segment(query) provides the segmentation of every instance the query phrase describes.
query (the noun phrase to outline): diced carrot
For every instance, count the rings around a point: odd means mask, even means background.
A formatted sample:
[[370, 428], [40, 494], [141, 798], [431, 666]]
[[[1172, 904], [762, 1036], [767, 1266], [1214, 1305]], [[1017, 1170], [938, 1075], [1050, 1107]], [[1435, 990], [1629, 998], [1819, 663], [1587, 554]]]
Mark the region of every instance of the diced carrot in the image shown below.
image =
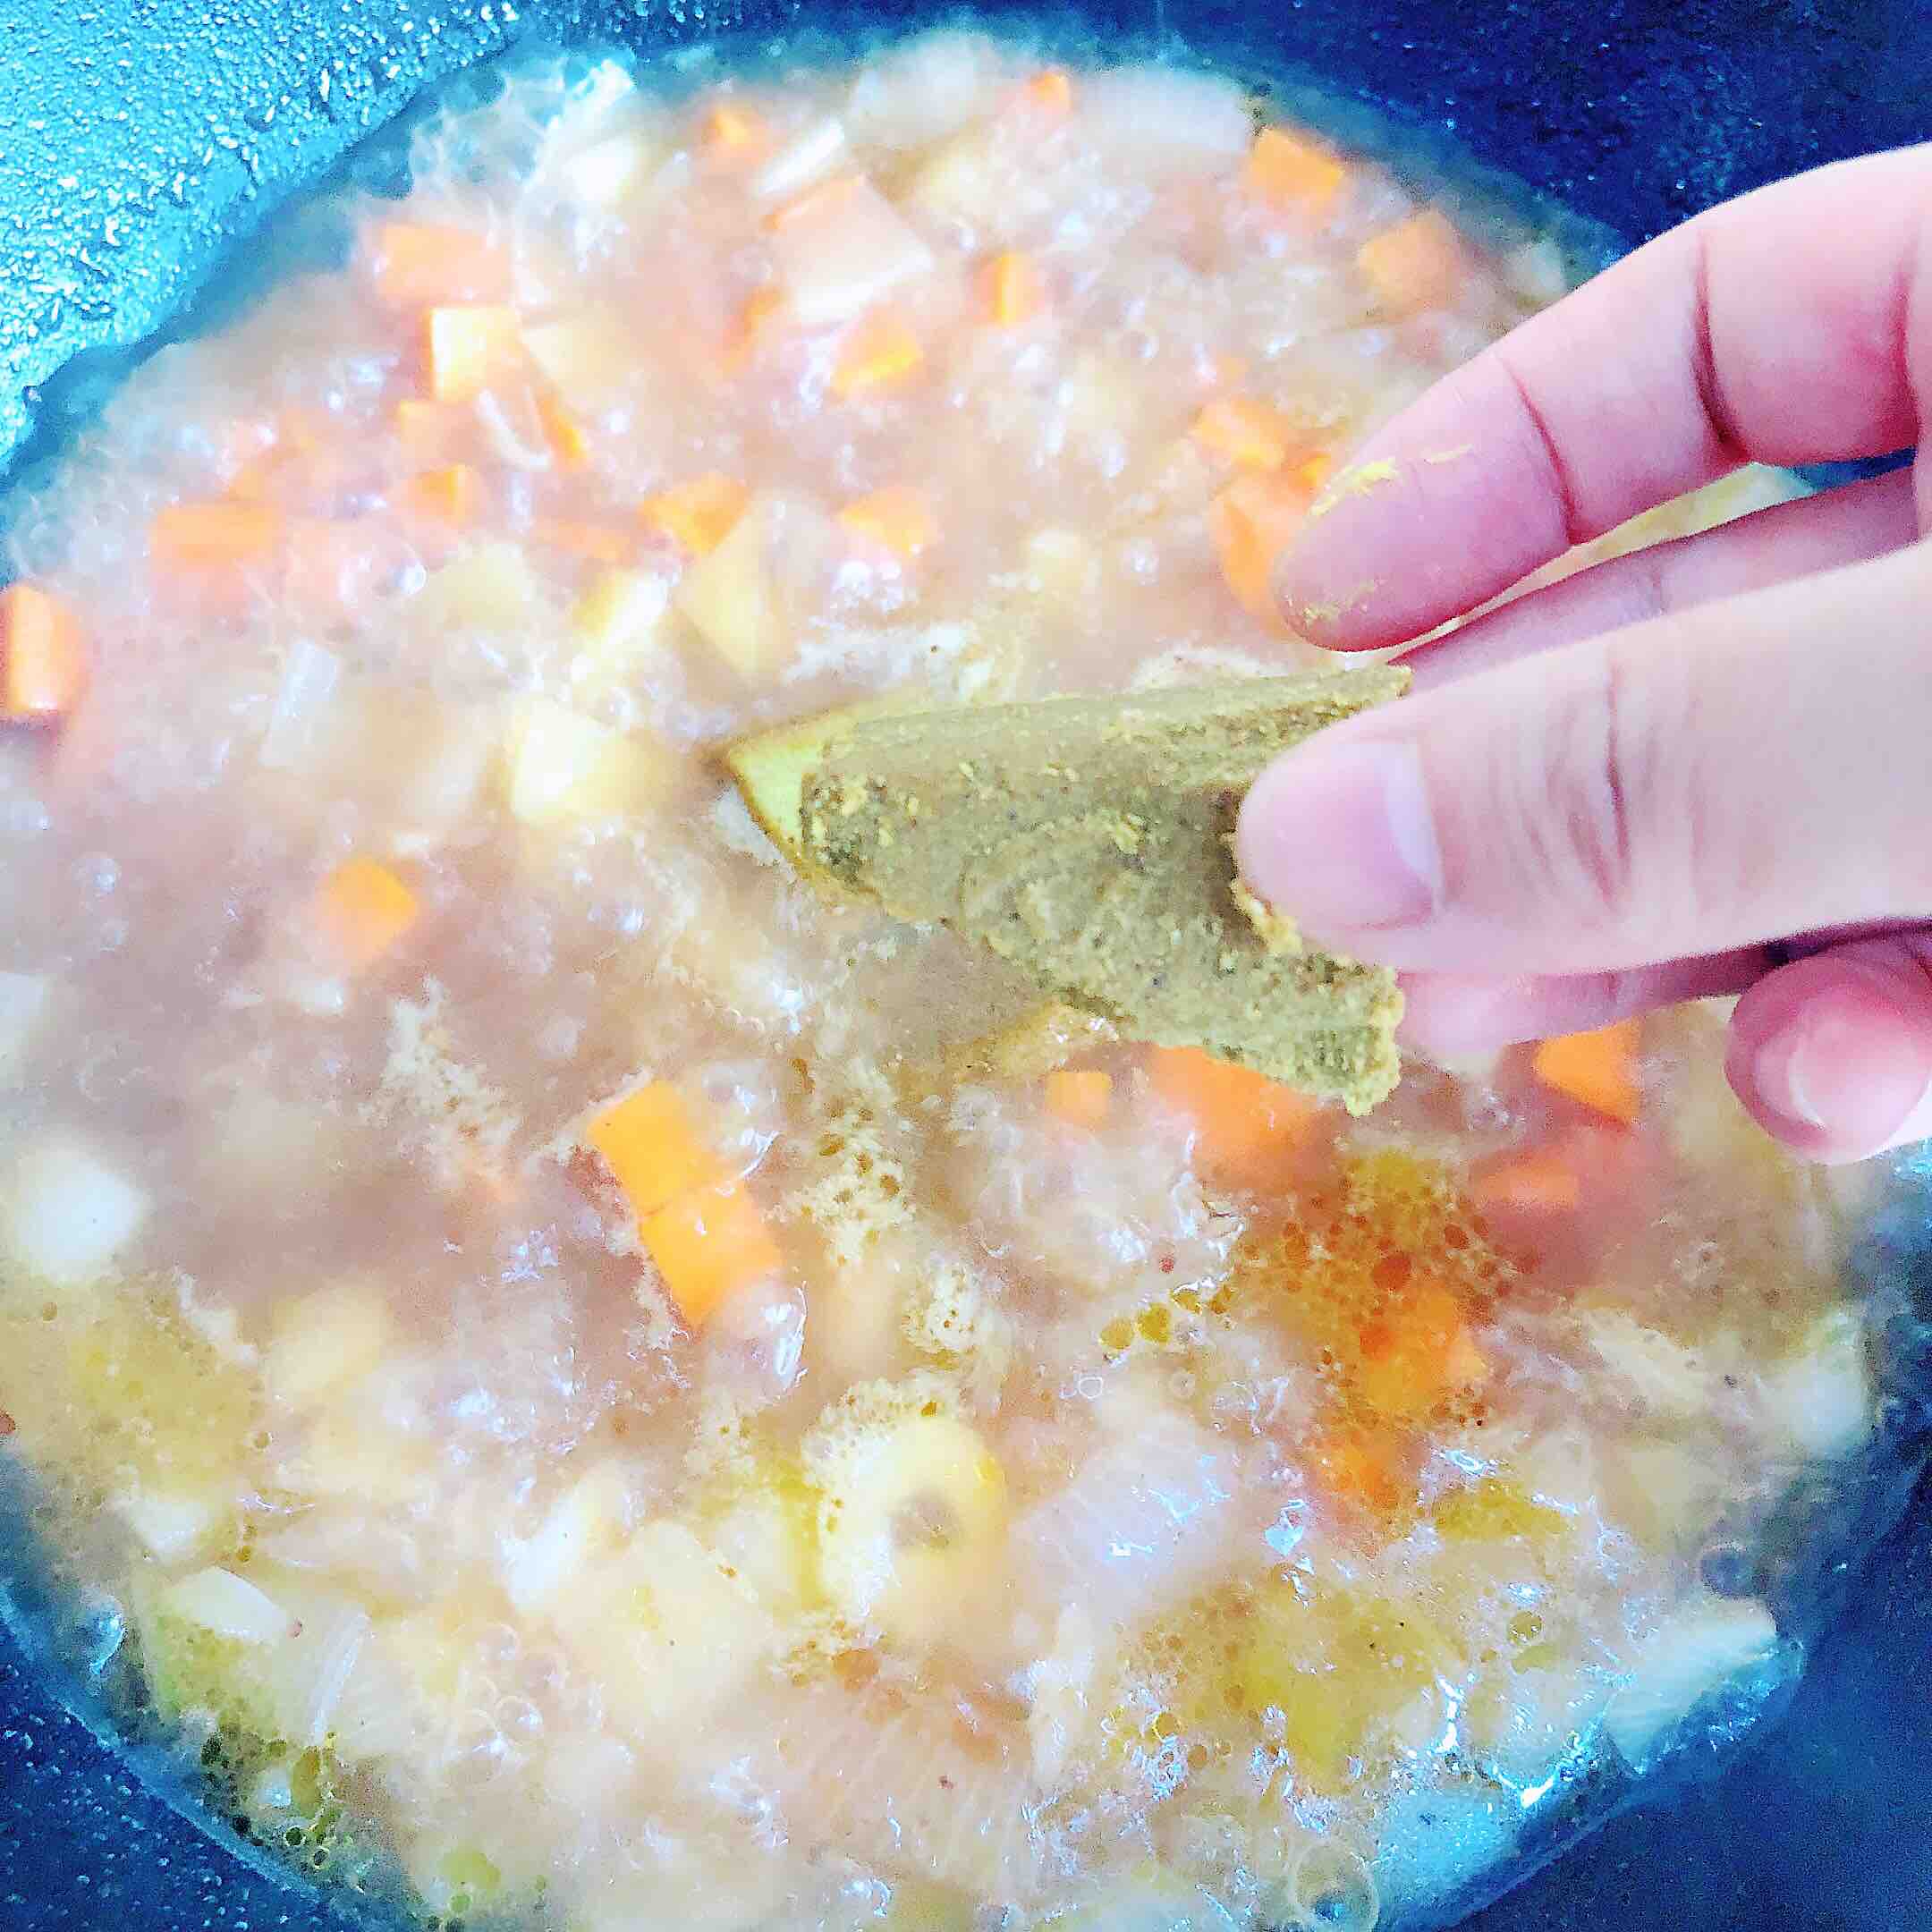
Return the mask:
[[62, 600], [28, 583], [14, 583], [0, 593], [0, 716], [12, 722], [48, 722], [67, 715], [78, 699], [87, 678], [87, 657], [82, 631], [77, 614]]
[[494, 301], [506, 297], [511, 286], [510, 263], [503, 250], [481, 233], [452, 225], [392, 222], [380, 225], [370, 238], [368, 251], [373, 284], [383, 302], [398, 309], [426, 307], [438, 303]]
[[1209, 525], [1224, 578], [1232, 592], [1250, 613], [1272, 627], [1282, 627], [1271, 581], [1275, 561], [1303, 524], [1313, 491], [1295, 474], [1274, 471], [1245, 473], [1221, 491], [1210, 504]]
[[1640, 1023], [1632, 1018], [1597, 1030], [1546, 1039], [1535, 1048], [1532, 1063], [1535, 1075], [1545, 1086], [1627, 1127], [1636, 1121], [1641, 1097], [1634, 1066], [1640, 1037]]
[[628, 529], [606, 523], [566, 519], [538, 519], [532, 531], [539, 544], [596, 563], [614, 565], [628, 562], [635, 551], [635, 534]]
[[1341, 160], [1326, 145], [1280, 128], [1266, 128], [1256, 136], [1241, 176], [1248, 191], [1275, 207], [1297, 209], [1317, 217], [1328, 211], [1348, 172]]
[[1191, 1121], [1197, 1139], [1197, 1157], [1206, 1173], [1220, 1182], [1258, 1190], [1278, 1186], [1292, 1165], [1297, 1151], [1306, 1143], [1318, 1114], [1318, 1105], [1308, 1096], [1248, 1069], [1215, 1058], [1195, 1048], [1149, 1048], [1146, 1063], [1153, 1092]]
[[1365, 242], [1357, 251], [1356, 264], [1383, 308], [1404, 315], [1445, 306], [1454, 297], [1465, 275], [1465, 259], [1461, 242], [1447, 218], [1434, 209], [1421, 211]]
[[675, 541], [694, 556], [703, 557], [717, 547], [742, 515], [750, 494], [744, 483], [718, 472], [711, 472], [651, 495], [640, 507], [640, 515], [647, 528]]
[[467, 463], [457, 463], [421, 472], [403, 481], [397, 495], [405, 510], [451, 529], [461, 528], [473, 522], [482, 508], [481, 479], [474, 468]]
[[769, 142], [769, 129], [760, 115], [744, 105], [724, 101], [713, 106], [704, 122], [703, 137], [707, 148], [716, 156], [747, 161], [763, 151]]
[[1073, 98], [1073, 87], [1070, 74], [1063, 68], [1047, 68], [1035, 74], [1020, 89], [1020, 98], [1029, 109], [1058, 116], [1071, 110]]
[[755, 1202], [740, 1183], [723, 1183], [695, 1190], [640, 1219], [639, 1233], [682, 1316], [694, 1327], [700, 1326], [733, 1294], [782, 1267], [783, 1257]]
[[1105, 1125], [1110, 1110], [1113, 1084], [1112, 1076], [1104, 1071], [1089, 1069], [1059, 1069], [1046, 1074], [1043, 1087], [1046, 1112], [1069, 1125], [1092, 1131]]
[[514, 367], [521, 354], [521, 326], [515, 309], [498, 305], [457, 305], [432, 308], [423, 320], [428, 384], [434, 400], [453, 403], [470, 402]]
[[149, 530], [149, 552], [158, 564], [191, 576], [225, 576], [243, 567], [263, 564], [277, 553], [284, 533], [284, 520], [280, 511], [265, 504], [220, 501], [173, 504], [157, 513]]
[[886, 487], [850, 503], [838, 512], [839, 521], [849, 531], [913, 562], [938, 539], [938, 526], [928, 499], [921, 491], [908, 486]]
[[348, 967], [360, 971], [370, 967], [392, 949], [417, 920], [420, 909], [417, 894], [393, 869], [373, 859], [354, 859], [339, 865], [321, 882], [313, 902], [316, 918], [326, 941]]
[[1044, 305], [1044, 291], [1038, 273], [1030, 257], [1020, 251], [1005, 250], [995, 255], [986, 265], [982, 273], [984, 298], [989, 320], [998, 327], [1015, 327], [1031, 318]]
[[1561, 1155], [1546, 1151], [1529, 1153], [1482, 1169], [1471, 1180], [1470, 1197], [1480, 1208], [1521, 1212], [1560, 1212], [1576, 1209], [1581, 1199], [1581, 1177], [1575, 1165]]
[[831, 384], [835, 394], [844, 400], [894, 386], [919, 371], [925, 358], [918, 337], [902, 311], [886, 308], [860, 320], [841, 350]]
[[1303, 439], [1288, 414], [1258, 399], [1233, 394], [1210, 401], [1198, 414], [1190, 432], [1198, 445], [1245, 469], [1278, 470]]
[[589, 458], [590, 445], [588, 436], [577, 417], [555, 395], [541, 395], [537, 402], [538, 416], [552, 452], [561, 465], [568, 470], [579, 467]]
[[1361, 1433], [1336, 1431], [1317, 1438], [1309, 1446], [1307, 1458], [1329, 1497], [1351, 1508], [1365, 1509], [1377, 1514], [1391, 1514], [1399, 1508], [1411, 1487], [1391, 1443]]
[[1333, 468], [1333, 455], [1324, 451], [1314, 454], [1293, 467], [1292, 474], [1312, 498], [1324, 486]]
[[746, 364], [786, 308], [784, 292], [775, 283], [767, 283], [752, 290], [746, 298], [725, 341], [724, 361], [727, 372], [735, 372]]
[[610, 1170], [640, 1222], [690, 1191], [729, 1182], [717, 1156], [701, 1140], [676, 1088], [657, 1080], [639, 1088], [598, 1114], [589, 1125], [584, 1137]]
[[470, 420], [468, 411], [449, 404], [407, 397], [395, 403], [392, 421], [396, 440], [407, 456], [416, 464], [426, 465], [450, 461], [462, 444]]
[[1406, 1284], [1359, 1333], [1361, 1360], [1355, 1384], [1357, 1393], [1368, 1406], [1386, 1417], [1420, 1417], [1450, 1392], [1478, 1386], [1487, 1377], [1489, 1366], [1474, 1342], [1457, 1297], [1446, 1285], [1425, 1279]]

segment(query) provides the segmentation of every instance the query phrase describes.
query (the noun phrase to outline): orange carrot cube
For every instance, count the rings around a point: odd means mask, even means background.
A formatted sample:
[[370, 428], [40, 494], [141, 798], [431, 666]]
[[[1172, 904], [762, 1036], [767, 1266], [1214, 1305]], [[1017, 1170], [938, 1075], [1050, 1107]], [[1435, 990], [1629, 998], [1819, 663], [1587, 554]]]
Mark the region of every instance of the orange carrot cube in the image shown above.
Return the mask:
[[1470, 1196], [1479, 1208], [1522, 1213], [1565, 1212], [1576, 1209], [1581, 1199], [1581, 1177], [1576, 1166], [1563, 1156], [1549, 1152], [1531, 1152], [1485, 1168], [1472, 1177]]
[[1217, 1181], [1258, 1191], [1279, 1185], [1292, 1166], [1297, 1151], [1307, 1143], [1320, 1112], [1318, 1104], [1305, 1094], [1243, 1067], [1215, 1058], [1196, 1048], [1150, 1048], [1146, 1063], [1153, 1092], [1189, 1120], [1195, 1131], [1197, 1157], [1204, 1172]]
[[1044, 305], [1044, 291], [1038, 272], [1030, 256], [1019, 251], [1004, 250], [992, 257], [982, 272], [983, 293], [988, 319], [998, 327], [1016, 327], [1031, 318]]
[[425, 358], [429, 388], [434, 400], [450, 403], [469, 402], [517, 366], [521, 352], [521, 326], [516, 309], [504, 305], [453, 305], [431, 308], [424, 318]]
[[784, 292], [776, 284], [765, 284], [752, 290], [743, 302], [724, 343], [724, 365], [727, 372], [734, 372], [746, 365], [786, 308]]
[[1391, 1443], [1359, 1433], [1336, 1431], [1317, 1438], [1309, 1446], [1307, 1459], [1329, 1497], [1349, 1507], [1384, 1515], [1395, 1513], [1412, 1487]]
[[1106, 1124], [1110, 1110], [1113, 1084], [1112, 1076], [1104, 1071], [1089, 1069], [1062, 1069], [1047, 1073], [1043, 1083], [1046, 1110], [1061, 1122], [1081, 1130], [1096, 1131]]
[[674, 540], [694, 557], [703, 557], [716, 548], [742, 516], [750, 494], [744, 483], [718, 472], [711, 472], [648, 496], [640, 507], [640, 515], [647, 529]]
[[451, 461], [465, 439], [470, 421], [469, 412], [449, 404], [407, 397], [395, 403], [392, 421], [394, 436], [402, 452], [413, 463], [425, 466]]
[[391, 867], [371, 859], [354, 859], [336, 867], [321, 883], [313, 902], [317, 921], [328, 945], [351, 969], [360, 971], [376, 963], [401, 940], [420, 915], [418, 895]]
[[1640, 1024], [1632, 1018], [1597, 1030], [1546, 1039], [1536, 1047], [1532, 1062], [1534, 1073], [1545, 1086], [1626, 1127], [1634, 1123], [1642, 1099], [1635, 1069]]
[[1425, 210], [1367, 240], [1357, 251], [1357, 265], [1382, 308], [1400, 316], [1445, 307], [1454, 298], [1463, 281], [1467, 266], [1462, 245], [1448, 218], [1435, 210]]
[[854, 534], [909, 561], [915, 560], [938, 539], [938, 525], [925, 495], [914, 487], [898, 486], [885, 487], [848, 504], [837, 513], [841, 524]]
[[1020, 89], [1020, 99], [1026, 107], [1034, 112], [1056, 117], [1070, 112], [1073, 98], [1073, 86], [1070, 74], [1063, 69], [1055, 67], [1042, 70], [1029, 80]]
[[380, 224], [368, 242], [367, 252], [372, 281], [381, 301], [398, 309], [426, 307], [437, 303], [498, 301], [508, 294], [511, 285], [510, 264], [504, 252], [484, 234], [457, 225], [397, 221]]
[[674, 1086], [657, 1080], [634, 1090], [598, 1114], [586, 1130], [586, 1140], [606, 1163], [640, 1221], [665, 1208], [682, 1195], [729, 1182], [720, 1161], [699, 1136], [684, 1102]]
[[1324, 144], [1280, 128], [1267, 128], [1257, 135], [1243, 170], [1242, 183], [1249, 192], [1276, 208], [1294, 209], [1316, 217], [1326, 214], [1348, 173], [1343, 162]]
[[754, 110], [740, 104], [727, 101], [713, 106], [703, 123], [703, 144], [715, 156], [743, 162], [763, 152], [771, 139], [767, 123]]
[[555, 395], [539, 395], [536, 404], [538, 420], [544, 431], [547, 442], [561, 467], [567, 469], [580, 468], [589, 458], [590, 447], [589, 436], [578, 418]]
[[896, 309], [881, 309], [860, 320], [842, 347], [831, 383], [837, 396], [848, 400], [896, 386], [919, 371], [924, 361], [923, 349], [907, 318]]
[[267, 504], [245, 502], [216, 501], [170, 505], [157, 513], [149, 530], [149, 550], [157, 562], [185, 575], [206, 577], [225, 575], [245, 566], [263, 564], [278, 552], [285, 530], [282, 512]]
[[721, 1183], [700, 1188], [640, 1218], [640, 1236], [681, 1314], [693, 1326], [699, 1326], [733, 1294], [781, 1268], [784, 1258], [753, 1199], [740, 1183]]
[[1470, 1334], [1467, 1321], [1454, 1292], [1440, 1283], [1426, 1280], [1411, 1284], [1391, 1298], [1384, 1311], [1364, 1325], [1359, 1336], [1362, 1361], [1356, 1376], [1356, 1392], [1368, 1405], [1385, 1416], [1414, 1418], [1423, 1415], [1451, 1392], [1479, 1386], [1487, 1377], [1489, 1367]]
[[1241, 476], [1219, 493], [1209, 507], [1209, 527], [1224, 580], [1244, 608], [1271, 628], [1284, 628], [1272, 589], [1275, 563], [1303, 524], [1313, 493], [1298, 476], [1276, 471], [1256, 471]]
[[88, 672], [83, 632], [76, 613], [66, 603], [33, 586], [17, 582], [0, 593], [0, 716], [10, 722], [47, 722], [68, 715], [80, 697]]
[[472, 524], [482, 510], [482, 482], [476, 470], [469, 464], [457, 463], [419, 473], [403, 481], [398, 493], [398, 500], [405, 511], [452, 530]]
[[1302, 438], [1288, 414], [1258, 399], [1237, 395], [1218, 398], [1206, 404], [1196, 417], [1190, 434], [1199, 446], [1243, 468], [1263, 470], [1280, 469]]
[[1311, 456], [1293, 467], [1292, 473], [1312, 499], [1325, 485], [1333, 468], [1333, 455], [1323, 451]]

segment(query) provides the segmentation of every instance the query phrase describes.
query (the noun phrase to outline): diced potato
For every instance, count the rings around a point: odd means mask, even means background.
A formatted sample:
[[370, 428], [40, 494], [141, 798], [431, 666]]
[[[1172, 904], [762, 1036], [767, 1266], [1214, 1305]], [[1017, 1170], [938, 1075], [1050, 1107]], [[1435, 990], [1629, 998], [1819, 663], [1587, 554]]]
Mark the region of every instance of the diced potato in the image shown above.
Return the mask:
[[1795, 1352], [1761, 1378], [1763, 1411], [1796, 1454], [1810, 1459], [1846, 1455], [1868, 1439], [1873, 1425], [1875, 1393], [1864, 1323], [1858, 1310], [1847, 1308], [1832, 1311], [1814, 1323]]
[[542, 1611], [589, 1567], [615, 1555], [628, 1526], [630, 1481], [621, 1464], [608, 1462], [588, 1471], [558, 1500], [538, 1530], [530, 1538], [512, 1542], [507, 1547], [504, 1572], [504, 1591], [521, 1614]]
[[609, 209], [621, 206], [665, 157], [668, 148], [660, 131], [640, 116], [557, 158], [547, 171], [569, 199], [591, 207]]
[[636, 1733], [662, 1746], [665, 1726], [693, 1722], [726, 1698], [775, 1646], [776, 1627], [744, 1586], [725, 1573], [727, 1566], [685, 1526], [660, 1520], [640, 1530], [617, 1555], [596, 1566], [557, 1598], [551, 1614], [557, 1629], [600, 1674], [609, 1712]]
[[576, 603], [571, 615], [571, 634], [587, 659], [587, 669], [616, 672], [662, 645], [675, 627], [667, 621], [671, 612], [671, 582], [662, 575], [648, 571], [612, 568], [602, 572]]
[[646, 809], [663, 795], [672, 774], [664, 748], [646, 732], [619, 732], [551, 699], [536, 698], [526, 704], [513, 736], [506, 773], [506, 801], [513, 816], [526, 825], [553, 824], [576, 817], [615, 815]]
[[762, 494], [755, 497], [724, 540], [691, 569], [680, 586], [675, 603], [707, 645], [734, 671], [750, 682], [768, 677], [781, 668], [794, 646], [789, 590], [814, 549], [826, 547], [830, 521], [814, 507], [779, 496]]
[[423, 1441], [386, 1425], [349, 1397], [352, 1385], [345, 1385], [342, 1402], [324, 1408], [310, 1418], [299, 1452], [281, 1462], [277, 1478], [289, 1489], [323, 1497], [352, 1498], [360, 1505], [419, 1506], [427, 1496], [433, 1475], [431, 1452]]
[[443, 634], [452, 630], [476, 630], [506, 635], [527, 632], [543, 606], [543, 589], [522, 548], [515, 543], [499, 540], [485, 543], [432, 572], [409, 607], [411, 618], [427, 631]]
[[911, 1413], [855, 1436], [829, 1464], [815, 1470], [824, 1497], [819, 1523], [826, 1584], [838, 1606], [857, 1623], [874, 1625], [895, 1643], [927, 1644], [942, 1636], [978, 1600], [981, 1588], [1002, 1560], [1007, 1522], [1006, 1486], [1001, 1466], [978, 1432], [951, 1416]]
[[639, 361], [636, 322], [611, 306], [592, 306], [555, 320], [525, 328], [521, 335], [524, 352], [552, 386], [572, 406], [590, 409], [623, 386]]
[[1779, 1640], [1775, 1621], [1767, 1606], [1756, 1599], [1727, 1599], [1707, 1592], [1665, 1620], [1639, 1647], [1629, 1682], [1613, 1697], [1604, 1716], [1604, 1731], [1632, 1768], [1642, 1770], [1657, 1749], [1705, 1696], [1772, 1657]]
[[928, 246], [878, 191], [862, 177], [851, 177], [819, 187], [772, 217], [771, 243], [779, 279], [792, 316], [803, 327], [819, 327], [854, 318], [901, 287], [930, 273], [935, 260]]
[[775, 1615], [789, 1617], [815, 1606], [822, 1599], [818, 1547], [818, 1498], [794, 1465], [780, 1465], [761, 1480], [738, 1487], [720, 1510], [708, 1515], [703, 1525], [708, 1541]]
[[0, 1086], [14, 1085], [20, 1080], [26, 1056], [44, 1022], [50, 1002], [52, 982], [46, 975], [0, 972]]
[[1610, 1698], [1613, 1686], [1598, 1676], [1566, 1667], [1513, 1668], [1507, 1661], [1497, 1661], [1463, 1700], [1460, 1719], [1465, 1747], [1501, 1775], [1528, 1782], [1546, 1774], [1564, 1753], [1569, 1741], [1586, 1733]]
[[1605, 1447], [1601, 1459], [1602, 1502], [1606, 1514], [1652, 1546], [1685, 1549], [1701, 1539], [1720, 1512], [1725, 1494], [1723, 1478], [1690, 1446], [1674, 1442], [1637, 1440]]
[[80, 1283], [97, 1277], [131, 1242], [148, 1216], [150, 1203], [144, 1191], [109, 1165], [82, 1141], [58, 1135], [34, 1145], [17, 1161], [4, 1203], [4, 1237], [11, 1254], [20, 1267], [55, 1283]]
[[292, 1410], [309, 1409], [345, 1386], [361, 1383], [383, 1360], [394, 1343], [394, 1325], [379, 1289], [369, 1284], [345, 1281], [278, 1305], [274, 1328], [262, 1353], [262, 1379], [269, 1399]]
[[235, 1515], [234, 1497], [217, 1490], [143, 1487], [117, 1497], [112, 1506], [151, 1555], [163, 1563], [178, 1563], [211, 1551], [233, 1528]]
[[1142, 178], [1174, 178], [1231, 168], [1246, 157], [1254, 131], [1248, 95], [1229, 81], [1171, 67], [1146, 65], [1105, 72], [1085, 79], [1080, 91], [1080, 113], [1097, 140], [1129, 157]]
[[292, 1621], [287, 1611], [258, 1588], [232, 1572], [219, 1568], [208, 1568], [192, 1573], [165, 1588], [158, 1600], [161, 1612], [210, 1632], [250, 1646], [285, 1640], [292, 1632]]
[[911, 150], [946, 138], [995, 105], [1006, 84], [998, 51], [985, 36], [945, 30], [919, 36], [869, 62], [852, 85], [846, 118], [861, 139], [891, 149]]

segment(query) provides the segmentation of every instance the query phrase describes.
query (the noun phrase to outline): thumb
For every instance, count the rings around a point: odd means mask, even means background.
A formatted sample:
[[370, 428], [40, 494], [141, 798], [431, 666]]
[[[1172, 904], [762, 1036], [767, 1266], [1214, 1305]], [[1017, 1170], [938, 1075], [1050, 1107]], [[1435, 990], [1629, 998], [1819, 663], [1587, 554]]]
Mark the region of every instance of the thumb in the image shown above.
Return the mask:
[[1236, 855], [1248, 885], [1332, 949], [1404, 969], [1466, 973], [1575, 974], [1719, 952], [1818, 928], [1932, 915], [1932, 550], [1923, 542], [1878, 560], [1651, 621], [1471, 676], [1343, 723], [1275, 761], [1251, 789], [1241, 813]]

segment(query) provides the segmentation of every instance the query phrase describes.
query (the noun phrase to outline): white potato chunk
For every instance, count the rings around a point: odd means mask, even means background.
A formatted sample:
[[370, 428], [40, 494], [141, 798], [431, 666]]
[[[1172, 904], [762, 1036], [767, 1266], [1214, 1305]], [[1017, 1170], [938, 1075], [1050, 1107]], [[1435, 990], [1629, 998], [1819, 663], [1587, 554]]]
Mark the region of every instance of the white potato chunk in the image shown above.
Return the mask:
[[756, 495], [724, 541], [691, 568], [678, 589], [676, 606], [706, 644], [740, 675], [751, 682], [772, 676], [792, 657], [796, 644], [792, 595], [827, 553], [831, 541], [827, 520], [817, 506], [775, 492]]
[[464, 629], [511, 635], [526, 631], [535, 620], [543, 602], [542, 587], [521, 547], [504, 540], [486, 543], [431, 573], [410, 606], [412, 619], [435, 633]]
[[536, 698], [524, 706], [509, 750], [505, 785], [506, 801], [513, 818], [529, 826], [547, 825], [578, 817], [618, 814], [645, 809], [663, 794], [672, 776], [665, 749], [647, 732], [621, 733], [554, 700]]
[[1641, 1769], [1657, 1748], [1704, 1697], [1771, 1657], [1778, 1642], [1775, 1621], [1766, 1605], [1755, 1599], [1728, 1599], [1706, 1592], [1660, 1623], [1639, 1646], [1629, 1680], [1613, 1697], [1604, 1716], [1604, 1731], [1632, 1768]]
[[814, 196], [809, 206], [789, 210], [770, 236], [775, 262], [791, 317], [801, 326], [817, 328], [850, 319], [934, 268], [932, 251], [874, 185], [862, 178], [838, 191]]
[[571, 636], [581, 654], [582, 664], [573, 666], [573, 674], [617, 672], [665, 643], [671, 610], [672, 581], [656, 572], [611, 567], [601, 572], [578, 600], [571, 614]]
[[59, 1135], [31, 1147], [16, 1163], [4, 1203], [4, 1235], [12, 1257], [21, 1268], [55, 1283], [80, 1283], [95, 1278], [131, 1243], [150, 1211], [148, 1195], [80, 1140]]
[[629, 1485], [621, 1466], [611, 1462], [588, 1471], [557, 1501], [535, 1535], [506, 1543], [503, 1577], [506, 1595], [521, 1614], [543, 1610], [590, 1564], [614, 1555], [622, 1542], [628, 1519]]
[[869, 64], [852, 84], [846, 116], [855, 133], [868, 142], [903, 152], [947, 137], [993, 106], [1008, 83], [998, 49], [987, 37], [953, 30], [928, 33], [895, 48]]
[[310, 1408], [343, 1387], [362, 1382], [386, 1358], [394, 1339], [394, 1324], [380, 1292], [369, 1283], [345, 1282], [310, 1292], [277, 1308], [273, 1332], [262, 1352], [262, 1375], [268, 1398], [283, 1406], [298, 1410]]
[[521, 343], [530, 360], [566, 402], [590, 410], [623, 386], [638, 362], [637, 324], [614, 308], [596, 305], [522, 329]]
[[114, 1498], [112, 1506], [151, 1555], [166, 1563], [181, 1563], [207, 1552], [234, 1521], [234, 1497], [208, 1489], [184, 1490], [141, 1487]]
[[1132, 157], [1135, 170], [1144, 178], [1170, 178], [1230, 166], [1244, 156], [1253, 138], [1254, 122], [1248, 95], [1230, 81], [1165, 66], [1139, 66], [1097, 74], [1081, 80], [1076, 97], [1077, 112], [1102, 146]]
[[1868, 1438], [1874, 1421], [1875, 1392], [1863, 1320], [1857, 1309], [1843, 1309], [1825, 1316], [1813, 1325], [1797, 1351], [1762, 1377], [1762, 1400], [1765, 1417], [1795, 1453], [1809, 1458], [1831, 1458], [1849, 1453]]

